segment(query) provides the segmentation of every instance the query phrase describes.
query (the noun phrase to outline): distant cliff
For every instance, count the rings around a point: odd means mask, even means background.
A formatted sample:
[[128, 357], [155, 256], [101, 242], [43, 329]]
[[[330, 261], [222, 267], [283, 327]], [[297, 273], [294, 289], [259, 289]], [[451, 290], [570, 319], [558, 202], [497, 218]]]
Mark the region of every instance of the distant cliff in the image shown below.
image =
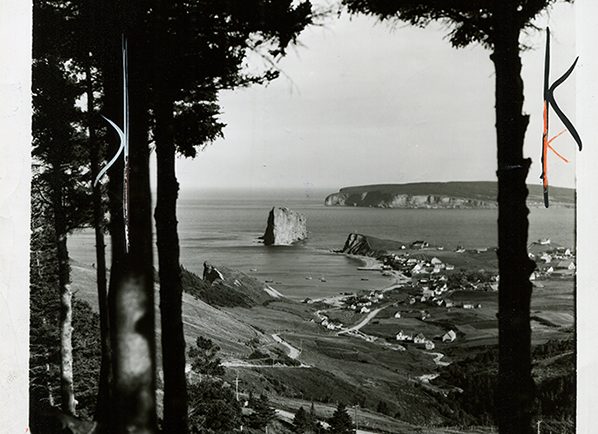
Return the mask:
[[[497, 186], [496, 182], [449, 182], [447, 183], [420, 183], [373, 185], [341, 188], [338, 193], [329, 194], [325, 200], [325, 206], [345, 206], [395, 208], [450, 208], [463, 209], [496, 208]], [[552, 187], [550, 190], [551, 206], [574, 207], [575, 190], [566, 188]], [[542, 187], [538, 185], [528, 185], [529, 194], [528, 205], [532, 207], [543, 206]]]
[[269, 214], [266, 231], [262, 238], [265, 245], [289, 245], [293, 243], [307, 238], [306, 220], [303, 215], [285, 207], [273, 207]]

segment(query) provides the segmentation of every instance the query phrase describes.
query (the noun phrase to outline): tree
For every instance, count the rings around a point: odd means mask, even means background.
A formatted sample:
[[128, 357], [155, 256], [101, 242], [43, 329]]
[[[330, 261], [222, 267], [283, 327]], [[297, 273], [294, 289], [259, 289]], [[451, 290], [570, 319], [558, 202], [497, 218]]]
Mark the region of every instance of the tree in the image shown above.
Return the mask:
[[171, 2], [155, 0], [155, 11], [152, 19], [157, 55], [151, 67], [154, 72], [152, 85], [153, 91], [154, 135], [157, 157], [158, 186], [155, 213], [159, 265], [164, 384], [164, 430], [182, 433], [186, 432], [186, 414], [185, 345], [182, 320], [182, 290], [176, 210], [179, 187], [175, 171], [175, 155], [177, 150], [185, 156], [195, 156], [197, 150], [219, 136], [224, 125], [217, 120], [219, 109], [216, 99], [218, 90], [266, 81], [274, 78], [276, 74], [269, 70], [258, 76], [247, 76], [241, 72], [246, 50], [271, 45], [270, 55], [284, 54], [284, 49], [310, 21], [311, 5], [307, 0], [293, 7], [291, 0], [272, 2], [263, 0], [214, 2], [207, 0], [191, 2]]
[[60, 306], [61, 374], [61, 405], [64, 412], [76, 415], [76, 405], [73, 386], [72, 323], [72, 293], [70, 285], [70, 269], [67, 245], [67, 235], [74, 229], [83, 225], [89, 218], [88, 210], [89, 196], [85, 187], [85, 161], [87, 157], [81, 138], [74, 125], [78, 120], [80, 115], [75, 105], [79, 90], [65, 64], [52, 56], [42, 56], [34, 46], [33, 85], [33, 148], [32, 153], [35, 163], [33, 182], [39, 193], [49, 203], [57, 252], [56, 256]]
[[293, 423], [294, 431], [298, 433], [303, 433], [310, 428], [309, 420], [309, 416], [305, 409], [301, 406], [297, 411], [294, 416]]
[[[108, 191], [112, 256], [108, 301], [112, 371], [110, 413], [103, 422], [111, 433], [155, 433], [157, 429], [156, 402], [156, 360], [152, 242], [151, 199], [149, 181], [149, 72], [146, 64], [153, 58], [152, 35], [147, 18], [150, 5], [137, 1], [120, 2], [115, 0], [101, 1], [101, 24], [104, 34], [99, 60], [104, 89], [103, 110], [104, 115], [122, 126], [125, 116], [129, 121], [129, 142], [128, 175], [126, 180], [127, 200], [123, 200], [123, 171], [122, 161], [111, 169]], [[124, 34], [128, 45], [128, 114], [121, 110], [123, 97], [120, 85], [122, 81], [122, 56], [120, 46]], [[128, 220], [123, 219], [123, 209], [128, 209]]]
[[188, 390], [189, 394], [189, 431], [194, 434], [228, 433], [239, 428], [241, 424], [241, 408], [240, 403], [236, 400], [234, 391], [220, 379], [210, 378], [205, 377], [200, 381], [189, 386]]
[[249, 427], [262, 430], [273, 420], [276, 414], [274, 409], [271, 406], [268, 398], [265, 394], [261, 394], [257, 399], [250, 395], [249, 405], [253, 410], [252, 414], [248, 416], [247, 423]]
[[[86, 145], [91, 170], [88, 174], [89, 189], [92, 193], [93, 213], [93, 221], [96, 243], [96, 274], [100, 320], [100, 333], [102, 344], [102, 358], [101, 365], [98, 413], [96, 417], [106, 414], [106, 403], [108, 399], [108, 384], [110, 364], [110, 348], [108, 340], [108, 317], [104, 231], [105, 227], [104, 216], [103, 190], [101, 184], [91, 186], [99, 171], [100, 163], [104, 154], [102, 130], [98, 124], [100, 118], [97, 113], [97, 95], [102, 93], [102, 78], [98, 68], [98, 41], [102, 40], [97, 22], [98, 12], [95, 2], [88, 1], [78, 2], [67, 0], [54, 1], [46, 0], [35, 0], [34, 5], [34, 51], [38, 57], [50, 57], [60, 64], [68, 64], [72, 81], [77, 83], [80, 94], [86, 101], [86, 113], [78, 121], [78, 127], [82, 131], [87, 131], [87, 141]], [[67, 126], [69, 119], [55, 117], [53, 122]], [[68, 155], [64, 154], [65, 164]]]
[[533, 28], [532, 19], [558, 0], [457, 0], [451, 1], [425, 0], [342, 0], [350, 12], [373, 15], [382, 20], [401, 20], [417, 26], [424, 26], [433, 21], [449, 22], [452, 26], [450, 40], [453, 46], [460, 47], [476, 42], [491, 50], [491, 59], [495, 66], [496, 126], [497, 133], [498, 221], [499, 300], [499, 363], [498, 386], [495, 402], [498, 426], [501, 433], [532, 433], [534, 384], [531, 375], [531, 354], [530, 304], [532, 287], [529, 278], [536, 265], [527, 255], [528, 219], [526, 178], [531, 164], [523, 155], [524, 135], [530, 118], [522, 112], [524, 98], [522, 81], [519, 37], [523, 29]]
[[337, 408], [334, 413], [332, 417], [328, 420], [329, 426], [329, 432], [335, 434], [353, 434], [355, 431], [352, 419], [347, 411], [346, 406], [342, 403], [338, 403]]
[[220, 347], [218, 346], [210, 339], [199, 336], [196, 340], [196, 346], [192, 346], [189, 350], [189, 357], [191, 360], [191, 366], [192, 370], [202, 375], [217, 377], [224, 375], [224, 369], [221, 364], [221, 360], [217, 357], [217, 353], [220, 351]]

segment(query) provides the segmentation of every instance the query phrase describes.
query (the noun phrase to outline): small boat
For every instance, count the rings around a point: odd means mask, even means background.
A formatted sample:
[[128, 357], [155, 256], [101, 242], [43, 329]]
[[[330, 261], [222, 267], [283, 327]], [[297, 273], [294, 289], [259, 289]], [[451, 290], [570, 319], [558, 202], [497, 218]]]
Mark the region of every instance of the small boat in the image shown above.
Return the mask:
[[361, 281], [367, 281], [370, 279], [366, 278], [361, 278]]
[[308, 280], [312, 280], [312, 276], [310, 275], [308, 276], [306, 276], [305, 279]]
[[321, 277], [320, 280], [322, 282], [326, 282], [326, 279], [323, 277]]

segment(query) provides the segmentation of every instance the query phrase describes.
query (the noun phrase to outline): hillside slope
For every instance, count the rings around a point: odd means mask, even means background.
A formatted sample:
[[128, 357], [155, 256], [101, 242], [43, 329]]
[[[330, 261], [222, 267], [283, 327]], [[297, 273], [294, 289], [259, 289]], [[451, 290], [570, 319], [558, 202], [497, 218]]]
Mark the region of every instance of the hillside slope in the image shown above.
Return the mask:
[[[350, 206], [396, 208], [496, 208], [497, 182], [426, 182], [424, 183], [385, 184], [345, 187], [340, 189], [338, 193], [329, 194], [324, 201], [326, 206]], [[558, 206], [573, 207], [575, 200], [575, 190], [566, 188], [550, 187], [551, 205]], [[528, 205], [534, 207], [543, 205], [543, 196], [542, 185], [528, 185], [529, 194]]]

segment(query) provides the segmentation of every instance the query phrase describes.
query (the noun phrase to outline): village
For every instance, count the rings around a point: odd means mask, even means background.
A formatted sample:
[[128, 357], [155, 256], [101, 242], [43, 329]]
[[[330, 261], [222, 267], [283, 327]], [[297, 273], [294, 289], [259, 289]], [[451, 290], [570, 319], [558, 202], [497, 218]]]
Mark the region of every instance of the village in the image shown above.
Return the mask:
[[[460, 247], [448, 253], [442, 246], [432, 247], [426, 241], [417, 241], [407, 246], [401, 245], [401, 251], [388, 253], [379, 257], [379, 266], [360, 269], [396, 276], [395, 284], [387, 288], [366, 290], [355, 293], [345, 293], [338, 297], [333, 304], [316, 312], [313, 321], [329, 331], [341, 335], [355, 336], [372, 342], [382, 339], [382, 343], [389, 345], [391, 340], [396, 349], [404, 350], [405, 344], [427, 350], [434, 350], [438, 343], [451, 344], [464, 334], [457, 320], [455, 325], [448, 323], [447, 318], [458, 318], [464, 316], [458, 312], [471, 312], [482, 309], [484, 305], [480, 300], [485, 292], [495, 299], [498, 288], [498, 273], [496, 268], [469, 269], [446, 262], [438, 256], [453, 258], [458, 264], [460, 255], [495, 255], [495, 248], [467, 249]], [[536, 288], [544, 287], [543, 281], [554, 279], [571, 279], [575, 273], [575, 257], [571, 249], [551, 244], [550, 240], [539, 240], [529, 245], [529, 257], [538, 264], [530, 279]], [[378, 333], [371, 334], [367, 329], [384, 330]], [[307, 299], [306, 304], [315, 302]]]

